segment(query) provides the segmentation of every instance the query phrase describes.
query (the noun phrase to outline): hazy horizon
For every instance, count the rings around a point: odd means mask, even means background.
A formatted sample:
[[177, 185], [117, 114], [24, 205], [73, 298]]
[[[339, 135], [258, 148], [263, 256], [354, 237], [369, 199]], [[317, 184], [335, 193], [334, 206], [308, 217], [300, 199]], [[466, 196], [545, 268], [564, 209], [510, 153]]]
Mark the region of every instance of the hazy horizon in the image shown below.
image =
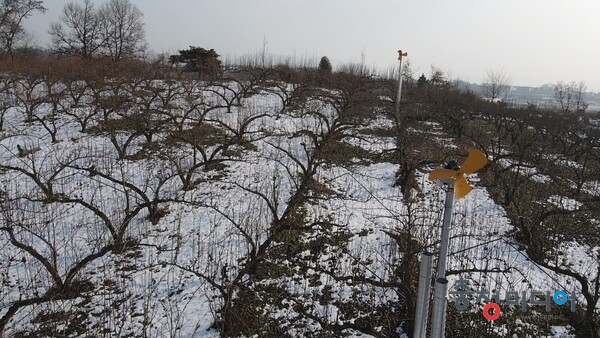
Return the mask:
[[[359, 62], [364, 55], [366, 64], [382, 70], [397, 65], [397, 49], [405, 50], [417, 76], [423, 73], [428, 75], [433, 64], [452, 78], [478, 83], [483, 80], [487, 71], [503, 71], [512, 78], [512, 86], [539, 86], [560, 81], [585, 81], [589, 91], [600, 92], [600, 45], [596, 40], [600, 33], [600, 2], [585, 0], [575, 2], [532, 0], [526, 2], [513, 0], [491, 3], [473, 0], [459, 0], [448, 2], [441, 0], [428, 0], [417, 2], [383, 0], [369, 3], [356, 0], [330, 0], [326, 2], [311, 0], [261, 0], [244, 2], [232, 0], [211, 1], [173, 0], [167, 3], [157, 0], [131, 0], [144, 14], [147, 41], [151, 50], [157, 53], [174, 53], [191, 45], [214, 49], [225, 58], [261, 52], [265, 40], [267, 50], [270, 54], [302, 58], [319, 58], [324, 55], [337, 62]], [[48, 47], [51, 39], [47, 33], [49, 24], [56, 21], [64, 5], [70, 1], [63, 0], [45, 0], [44, 4], [49, 10], [44, 14], [34, 14], [25, 24], [41, 46]], [[105, 1], [94, 0], [95, 4], [99, 5]]]

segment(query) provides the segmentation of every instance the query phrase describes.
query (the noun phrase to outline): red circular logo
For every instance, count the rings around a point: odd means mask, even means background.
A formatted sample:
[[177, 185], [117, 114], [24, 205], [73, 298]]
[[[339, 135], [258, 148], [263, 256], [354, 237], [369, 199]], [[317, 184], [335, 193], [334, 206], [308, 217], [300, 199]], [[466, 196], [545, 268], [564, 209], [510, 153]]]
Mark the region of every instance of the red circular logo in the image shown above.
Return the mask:
[[[488, 303], [483, 309], [483, 314], [486, 319], [490, 320], [494, 320], [498, 318], [500, 314], [500, 309], [498, 305], [494, 303]], [[494, 315], [490, 315], [489, 312], [490, 308], [493, 308], [495, 311]]]

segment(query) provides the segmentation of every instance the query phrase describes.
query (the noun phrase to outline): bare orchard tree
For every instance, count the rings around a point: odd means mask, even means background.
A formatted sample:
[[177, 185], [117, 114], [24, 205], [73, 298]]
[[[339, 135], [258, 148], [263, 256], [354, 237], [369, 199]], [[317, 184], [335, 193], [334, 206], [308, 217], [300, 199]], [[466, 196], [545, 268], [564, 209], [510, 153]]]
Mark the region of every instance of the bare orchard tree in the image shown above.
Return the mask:
[[447, 87], [449, 83], [447, 74], [444, 74], [444, 73], [439, 67], [435, 65], [431, 65], [430, 70], [429, 80], [428, 83], [435, 87]]
[[85, 59], [91, 58], [99, 51], [103, 44], [103, 26], [99, 14], [91, 0], [85, 0], [82, 4], [75, 2], [69, 2], [63, 8], [62, 14], [59, 17], [60, 22], [55, 22], [50, 25], [49, 33], [52, 38], [53, 48], [56, 53], [75, 56]]
[[[0, 167], [2, 192], [0, 203], [0, 258], [3, 263], [4, 273], [10, 272], [12, 283], [3, 283], [2, 302], [0, 306], [0, 336], [4, 336], [6, 327], [11, 325], [11, 319], [19, 312], [26, 308], [30, 309], [23, 316], [35, 316], [37, 306], [56, 301], [76, 298], [80, 293], [90, 290], [91, 285], [82, 275], [86, 267], [112, 250], [112, 243], [107, 240], [106, 231], [99, 226], [103, 220], [80, 208], [75, 208], [71, 205], [63, 203], [69, 193], [78, 191], [79, 182], [73, 179], [74, 171], [66, 165], [82, 159], [79, 150], [72, 151], [52, 150], [34, 148], [39, 142], [32, 140], [27, 144], [16, 144], [16, 150], [3, 145], [0, 149], [0, 155], [2, 163]], [[14, 336], [8, 332], [5, 336]]]
[[218, 164], [222, 164], [225, 160], [223, 153], [229, 145], [228, 137], [222, 129], [207, 123], [201, 123], [192, 128], [183, 130], [179, 130], [170, 134], [166, 141], [167, 144], [177, 146], [172, 151], [168, 151], [162, 154], [170, 163], [173, 171], [180, 180], [184, 191], [193, 190], [200, 181], [198, 174], [199, 169], [202, 168], [207, 171], [213, 168], [218, 168]]
[[43, 80], [38, 74], [31, 72], [24, 77], [16, 79], [14, 83], [14, 97], [17, 105], [25, 115], [25, 122], [31, 123], [35, 121], [34, 115], [40, 110], [40, 108], [44, 103], [46, 98], [43, 89]]
[[484, 96], [492, 101], [495, 101], [499, 99], [505, 99], [508, 93], [509, 88], [511, 83], [511, 78], [505, 72], [501, 71], [496, 71], [488, 70], [482, 83], [483, 91]]
[[414, 74], [415, 73], [414, 68], [411, 63], [409, 58], [403, 63], [401, 73], [402, 73], [403, 81], [408, 84], [410, 84], [414, 83], [415, 79]]
[[585, 82], [581, 81], [579, 83], [573, 82], [567, 83], [559, 80], [554, 87], [554, 97], [560, 109], [564, 112], [581, 112], [586, 110], [588, 105], [585, 101], [585, 92], [587, 89]]
[[567, 112], [571, 110], [573, 98], [573, 95], [570, 84], [566, 83], [562, 81], [560, 81], [555, 84], [554, 89], [554, 97], [558, 104], [560, 109], [564, 112]]
[[143, 13], [129, 0], [111, 0], [102, 6], [99, 13], [104, 26], [105, 44], [105, 53], [114, 60], [127, 59], [142, 56], [146, 49], [145, 32], [143, 18]]
[[183, 131], [189, 124], [199, 125], [204, 121], [205, 117], [211, 110], [220, 108], [219, 103], [211, 104], [207, 94], [203, 91], [204, 84], [198, 81], [181, 81], [178, 85], [182, 88], [179, 96], [175, 101], [174, 109], [170, 112], [172, 121], [179, 131]]
[[[76, 220], [82, 217], [81, 213], [75, 218], [71, 207], [63, 204], [46, 205], [37, 203], [30, 203], [11, 197], [9, 201], [2, 202], [2, 222], [0, 226], [0, 237], [4, 248], [0, 257], [10, 261], [9, 271], [26, 271], [25, 278], [19, 278], [13, 285], [5, 284], [2, 290], [13, 296], [0, 306], [0, 335], [4, 334], [16, 314], [27, 307], [34, 307], [55, 301], [72, 299], [93, 288], [92, 284], [82, 276], [87, 266], [113, 250], [113, 245], [105, 241], [91, 223], [86, 223], [90, 218], [86, 216], [85, 221], [70, 223], [64, 220]], [[82, 242], [78, 238], [86, 238]], [[87, 244], [81, 245], [87, 240]]]
[[10, 56], [11, 58], [18, 42], [27, 38], [27, 35], [23, 26], [23, 21], [37, 11], [44, 13], [46, 9], [43, 5], [43, 1], [37, 0], [2, 0], [0, 8], [0, 56], [5, 57]]
[[4, 131], [4, 124], [5, 116], [9, 110], [16, 106], [16, 102], [13, 91], [14, 85], [15, 80], [10, 76], [5, 76], [0, 78], [0, 131]]
[[586, 95], [587, 85], [582, 81], [581, 81], [575, 85], [575, 96], [574, 94], [575, 102], [575, 108], [576, 112], [583, 112], [587, 109], [588, 105], [589, 104], [585, 101]]
[[255, 126], [262, 118], [270, 116], [268, 113], [260, 111], [260, 110], [254, 107], [250, 106], [249, 109], [240, 109], [234, 119], [223, 118], [207, 119], [207, 121], [214, 123], [218, 125], [231, 134], [230, 141], [231, 144], [235, 144], [243, 146], [251, 146], [251, 143], [259, 139], [265, 137], [260, 129], [261, 128]]

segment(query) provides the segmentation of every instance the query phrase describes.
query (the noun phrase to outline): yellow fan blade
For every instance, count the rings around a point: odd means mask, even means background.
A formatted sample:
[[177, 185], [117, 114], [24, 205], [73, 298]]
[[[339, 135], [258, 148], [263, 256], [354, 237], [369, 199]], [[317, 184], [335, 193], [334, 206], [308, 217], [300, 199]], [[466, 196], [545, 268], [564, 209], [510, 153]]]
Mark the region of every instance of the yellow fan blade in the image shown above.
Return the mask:
[[484, 154], [478, 150], [474, 149], [471, 149], [467, 158], [462, 165], [459, 171], [462, 174], [467, 173], [472, 173], [477, 171], [484, 167], [488, 162], [488, 161]]
[[464, 177], [465, 176], [461, 176], [461, 177], [457, 179], [454, 186], [455, 190], [455, 195], [457, 200], [462, 198], [464, 197], [471, 192], [472, 188], [468, 183]]
[[458, 171], [449, 169], [439, 169], [432, 171], [429, 175], [429, 180], [434, 180], [448, 178], [454, 178], [458, 175]]

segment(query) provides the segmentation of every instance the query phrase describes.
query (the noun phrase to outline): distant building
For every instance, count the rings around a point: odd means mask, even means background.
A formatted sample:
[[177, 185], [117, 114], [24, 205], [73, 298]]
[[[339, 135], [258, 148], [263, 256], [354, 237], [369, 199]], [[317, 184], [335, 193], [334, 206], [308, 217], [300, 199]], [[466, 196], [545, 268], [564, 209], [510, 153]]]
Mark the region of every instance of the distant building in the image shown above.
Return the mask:
[[[557, 103], [554, 97], [554, 87], [550, 84], [539, 87], [515, 86], [511, 86], [503, 101], [512, 104], [520, 106], [526, 106], [532, 104], [542, 108], [547, 108], [556, 107]], [[600, 111], [600, 93], [586, 92], [585, 97], [585, 101], [588, 105], [587, 112], [593, 112]], [[461, 82], [462, 87], [467, 88], [477, 94], [482, 95], [483, 93], [483, 86], [479, 84]]]

